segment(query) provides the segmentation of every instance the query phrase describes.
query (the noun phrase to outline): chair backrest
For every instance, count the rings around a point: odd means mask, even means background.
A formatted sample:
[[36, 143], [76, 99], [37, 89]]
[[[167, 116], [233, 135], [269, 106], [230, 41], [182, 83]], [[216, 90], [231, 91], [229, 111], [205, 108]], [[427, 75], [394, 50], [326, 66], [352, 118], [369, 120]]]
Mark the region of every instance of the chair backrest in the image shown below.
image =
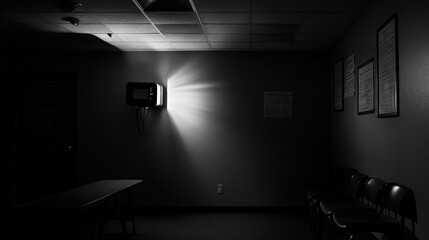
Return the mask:
[[364, 184], [362, 196], [362, 197], [372, 204], [370, 206], [374, 206], [377, 211], [381, 204], [382, 192], [386, 186], [386, 182], [385, 181], [375, 177], [368, 177], [365, 182]]
[[350, 197], [357, 200], [361, 197], [364, 184], [366, 179], [367, 179], [367, 175], [360, 173], [354, 173], [350, 178], [349, 183], [348, 190], [347, 188], [346, 194]]
[[411, 220], [412, 224], [412, 231], [415, 235], [415, 227], [414, 225], [417, 221], [417, 212], [415, 199], [413, 191], [409, 188], [403, 185], [396, 183], [388, 183], [383, 191], [382, 202], [381, 206], [384, 213], [387, 210], [395, 213], [395, 219], [398, 214], [400, 217], [402, 228], [406, 227], [405, 226], [405, 218]]

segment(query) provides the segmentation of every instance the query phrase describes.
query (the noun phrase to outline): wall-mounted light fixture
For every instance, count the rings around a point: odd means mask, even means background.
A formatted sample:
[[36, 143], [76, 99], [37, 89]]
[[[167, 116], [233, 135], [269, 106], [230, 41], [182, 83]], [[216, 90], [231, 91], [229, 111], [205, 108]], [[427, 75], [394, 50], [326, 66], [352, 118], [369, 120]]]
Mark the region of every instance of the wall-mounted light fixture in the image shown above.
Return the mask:
[[163, 87], [157, 83], [147, 82], [130, 82], [126, 84], [126, 103], [127, 105], [135, 107], [136, 113], [137, 129], [138, 127], [139, 136], [142, 136], [144, 129], [144, 123], [149, 113], [149, 109], [154, 107], [158, 107], [163, 105]]
[[65, 17], [61, 18], [61, 20], [66, 21], [70, 23], [75, 26], [78, 26], [80, 21], [78, 18], [72, 17]]

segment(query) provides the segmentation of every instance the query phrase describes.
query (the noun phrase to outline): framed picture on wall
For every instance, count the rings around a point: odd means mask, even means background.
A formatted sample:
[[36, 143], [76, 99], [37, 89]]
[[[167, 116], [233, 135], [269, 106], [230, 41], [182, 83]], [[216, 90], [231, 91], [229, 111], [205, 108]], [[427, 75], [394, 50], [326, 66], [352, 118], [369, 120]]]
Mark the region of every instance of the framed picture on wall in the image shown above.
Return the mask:
[[398, 31], [397, 14], [392, 15], [386, 22], [377, 29], [377, 60], [378, 66], [377, 70], [378, 82], [378, 117], [395, 117], [399, 115], [399, 102], [398, 89], [399, 85], [398, 48]]
[[358, 76], [357, 87], [358, 105], [357, 107], [358, 111], [358, 115], [366, 114], [370, 113], [374, 113], [374, 57], [361, 64], [358, 68], [357, 75]]
[[343, 58], [341, 58], [335, 63], [333, 71], [333, 100], [334, 110], [335, 112], [342, 111], [343, 111], [344, 107], [344, 75], [343, 62]]

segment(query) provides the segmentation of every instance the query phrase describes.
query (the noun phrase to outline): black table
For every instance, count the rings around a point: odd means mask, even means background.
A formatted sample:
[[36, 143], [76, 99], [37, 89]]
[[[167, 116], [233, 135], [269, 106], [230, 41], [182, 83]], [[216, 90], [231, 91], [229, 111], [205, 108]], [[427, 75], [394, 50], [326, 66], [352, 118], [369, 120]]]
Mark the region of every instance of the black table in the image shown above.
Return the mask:
[[[114, 180], [101, 180], [59, 193], [16, 206], [14, 209], [15, 213], [19, 220], [23, 220], [27, 221], [30, 219], [45, 223], [50, 222], [58, 223], [64, 219], [71, 219], [75, 216], [80, 214], [93, 207], [107, 202], [108, 200], [113, 199], [114, 203], [112, 211], [117, 219], [121, 224], [122, 234], [127, 234], [125, 219], [120, 211], [117, 207], [117, 196], [122, 193], [126, 192], [128, 195], [128, 206], [131, 210], [132, 204], [132, 188], [141, 183], [141, 180], [118, 179]], [[104, 212], [104, 218], [100, 228], [100, 235], [102, 232], [107, 219], [107, 212]], [[130, 219], [133, 225], [133, 232], [135, 235], [135, 226], [134, 217], [131, 215]]]

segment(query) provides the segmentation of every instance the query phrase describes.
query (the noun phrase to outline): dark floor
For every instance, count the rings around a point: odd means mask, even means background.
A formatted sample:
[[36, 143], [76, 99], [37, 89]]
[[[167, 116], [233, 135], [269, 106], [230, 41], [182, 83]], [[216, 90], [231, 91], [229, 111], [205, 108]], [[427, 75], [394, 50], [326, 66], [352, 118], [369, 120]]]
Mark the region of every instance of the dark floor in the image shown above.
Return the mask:
[[[229, 240], [276, 239], [282, 239], [307, 240], [307, 229], [304, 211], [293, 211], [289, 212], [281, 211], [277, 213], [272, 211], [266, 212], [253, 212], [248, 213], [242, 212], [195, 212], [193, 211], [188, 213], [184, 212], [168, 213], [153, 213], [137, 214], [136, 218], [136, 228], [138, 235], [132, 237], [129, 239], [162, 240], [225, 240]], [[112, 221], [107, 227], [105, 232], [120, 232], [120, 225]]]

